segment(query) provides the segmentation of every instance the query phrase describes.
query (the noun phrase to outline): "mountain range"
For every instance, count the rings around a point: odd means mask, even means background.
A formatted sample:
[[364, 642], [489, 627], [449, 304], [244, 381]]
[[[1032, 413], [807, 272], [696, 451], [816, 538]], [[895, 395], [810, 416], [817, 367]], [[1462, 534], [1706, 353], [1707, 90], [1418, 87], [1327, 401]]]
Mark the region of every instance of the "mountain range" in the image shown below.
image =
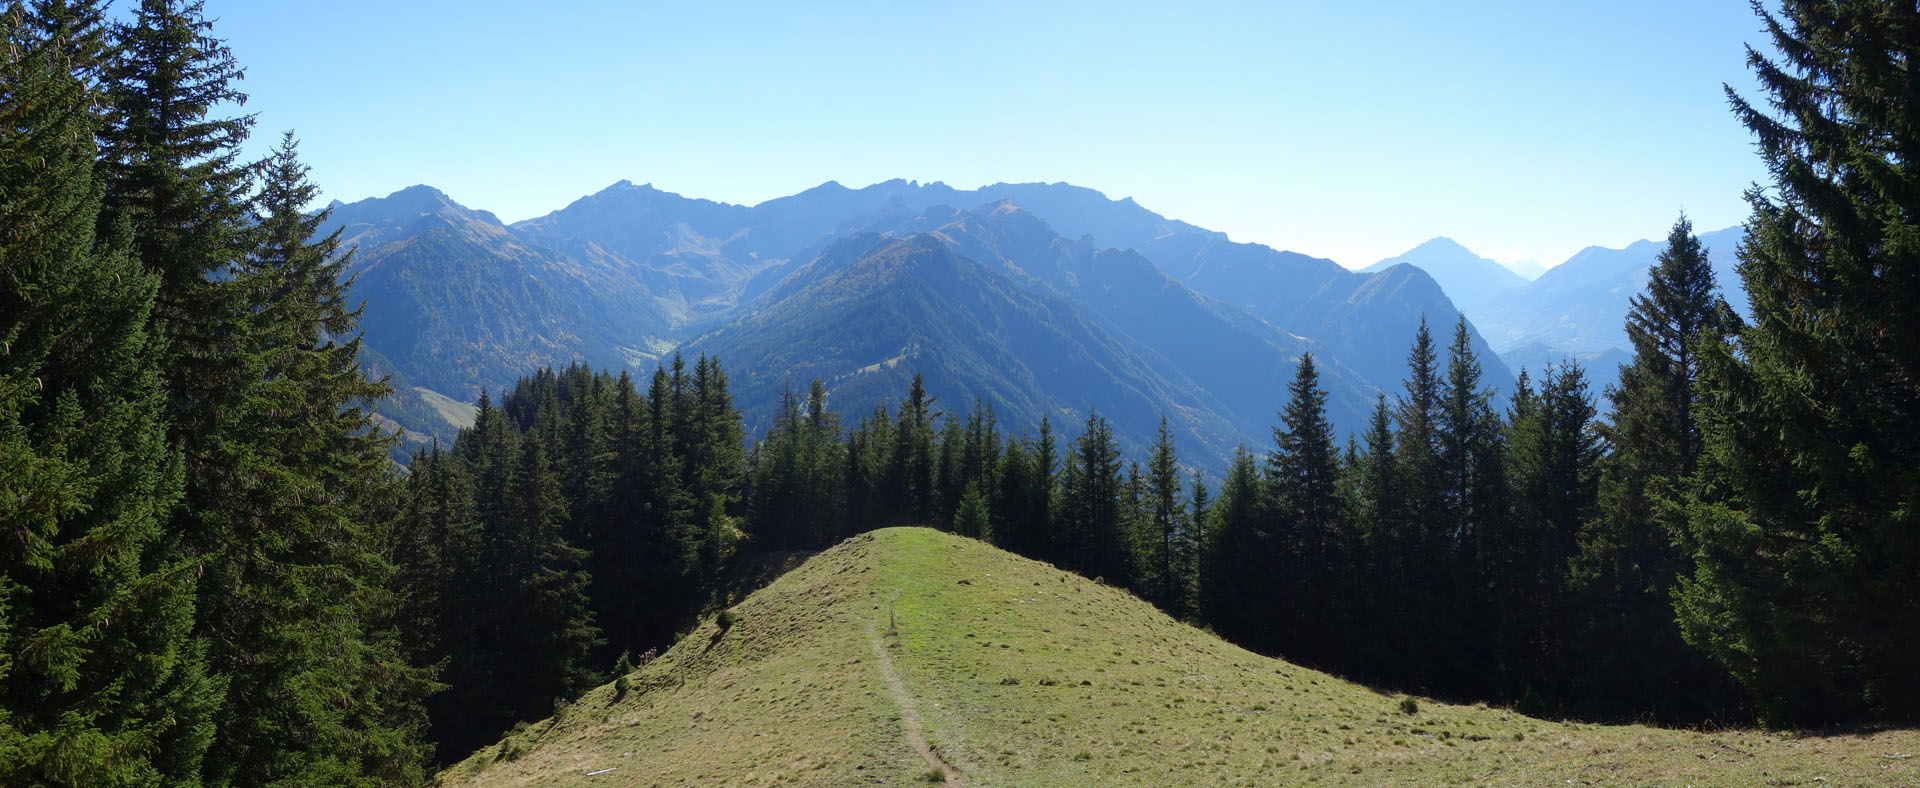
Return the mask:
[[[1432, 276], [1483, 334], [1511, 370], [1528, 369], [1538, 373], [1545, 364], [1576, 360], [1586, 367], [1596, 397], [1618, 378], [1618, 366], [1632, 358], [1624, 326], [1632, 297], [1646, 288], [1648, 270], [1656, 263], [1666, 241], [1641, 240], [1620, 249], [1591, 246], [1528, 281], [1507, 267], [1478, 255], [1448, 238], [1434, 238], [1403, 254], [1380, 261], [1362, 271], [1380, 271], [1402, 263], [1418, 267]], [[1739, 314], [1748, 312], [1747, 297], [1736, 272], [1734, 251], [1744, 232], [1737, 226], [1699, 234], [1722, 295]]]
[[[606, 368], [648, 368], [668, 352], [715, 354], [723, 361], [751, 430], [767, 425], [784, 387], [802, 389], [816, 376], [828, 384], [834, 409], [851, 418], [905, 394], [907, 379], [919, 372], [945, 410], [989, 402], [1005, 423], [1030, 427], [1044, 414], [1071, 434], [1092, 408], [1108, 416], [1124, 448], [1140, 450], [1164, 414], [1184, 455], [1197, 467], [1217, 470], [1235, 445], [1266, 447], [1300, 356], [1315, 354], [1336, 430], [1358, 432], [1377, 394], [1398, 392], [1408, 347], [1423, 316], [1443, 345], [1460, 314], [1434, 279], [1411, 265], [1359, 274], [1324, 259], [1229, 240], [1226, 236], [1070, 184], [996, 184], [973, 190], [896, 180], [853, 190], [834, 182], [750, 207], [693, 199], [624, 180], [548, 215], [509, 225], [423, 185], [333, 208], [326, 224], [352, 249], [353, 295], [363, 300], [366, 345], [409, 382], [391, 416], [417, 438], [446, 432], [449, 423], [408, 423], [499, 388], [536, 368], [580, 361]], [[1474, 335], [1488, 384], [1503, 391], [1512, 379], [1489, 345]]]

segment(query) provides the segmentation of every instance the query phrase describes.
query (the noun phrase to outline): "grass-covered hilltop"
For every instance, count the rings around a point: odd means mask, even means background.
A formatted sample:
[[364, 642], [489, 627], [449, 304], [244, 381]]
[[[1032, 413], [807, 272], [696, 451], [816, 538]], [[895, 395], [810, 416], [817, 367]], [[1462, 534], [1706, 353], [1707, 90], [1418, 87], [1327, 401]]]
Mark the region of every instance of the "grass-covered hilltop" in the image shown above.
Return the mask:
[[[1432, 278], [1404, 262], [1374, 274], [1247, 243], [1067, 184], [829, 186], [743, 208], [623, 184], [546, 217], [507, 225], [425, 186], [328, 208], [294, 134], [248, 143], [276, 115], [246, 113], [239, 53], [274, 49], [224, 40], [219, 10], [277, 11], [308, 47], [360, 39], [313, 25], [355, 10], [206, 0], [0, 0], [0, 788], [407, 788], [527, 785], [1920, 785], [1920, 230], [1920, 7], [1912, 0], [1770, 0], [1756, 5], [1755, 89], [1726, 91], [1769, 174], [1738, 235], [1695, 234], [1690, 218], [1575, 289], [1608, 295], [1606, 310], [1559, 309], [1554, 325], [1607, 313], [1627, 342], [1601, 376], [1549, 346], [1513, 375]], [[476, 101], [488, 128], [601, 126], [500, 108], [517, 81]], [[647, 90], [661, 52], [626, 53], [622, 89]], [[1447, 166], [1561, 174], [1446, 149]], [[1628, 168], [1618, 178], [1658, 206], [1685, 199]], [[466, 13], [418, 19], [566, 21], [594, 14]], [[480, 81], [417, 72], [420, 97]], [[327, 126], [319, 150], [379, 150]], [[792, 113], [758, 114], [753, 125], [783, 136]], [[472, 42], [469, 51], [575, 64]], [[1212, 175], [1153, 160], [1196, 185]], [[1735, 249], [1730, 280], [1710, 249]], [[313, 87], [393, 82], [306, 78]], [[475, 161], [475, 179], [513, 172]]]
[[708, 620], [670, 650], [628, 675], [624, 698], [606, 684], [442, 773], [446, 786], [902, 785], [943, 782], [978, 786], [1473, 785], [1912, 785], [1920, 778], [1920, 732], [1910, 730], [1834, 735], [1773, 734], [1748, 730], [1694, 731], [1552, 722], [1498, 708], [1453, 705], [1376, 690], [1246, 651], [1172, 619], [1126, 593], [974, 541], [924, 528], [889, 528], [854, 537], [817, 555], [729, 610], [728, 629]]

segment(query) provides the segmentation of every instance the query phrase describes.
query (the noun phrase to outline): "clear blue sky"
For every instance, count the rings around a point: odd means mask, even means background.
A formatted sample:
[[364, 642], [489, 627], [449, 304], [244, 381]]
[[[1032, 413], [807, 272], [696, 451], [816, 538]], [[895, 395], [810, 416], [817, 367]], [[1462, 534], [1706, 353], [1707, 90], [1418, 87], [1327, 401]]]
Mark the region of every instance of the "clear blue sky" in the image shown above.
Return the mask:
[[1070, 181], [1245, 240], [1364, 265], [1444, 234], [1494, 259], [1557, 263], [1584, 246], [1662, 236], [1683, 207], [1704, 231], [1745, 219], [1744, 189], [1767, 176], [1721, 93], [1723, 81], [1752, 96], [1742, 45], [1762, 38], [1745, 0], [1153, 3], [806, 3], [352, 0], [318, 3], [207, 0], [206, 10], [245, 68], [258, 152], [291, 128], [327, 197], [351, 201], [424, 182], [510, 222], [544, 214], [622, 178], [691, 196], [749, 204], [835, 180], [853, 187], [897, 177], [969, 187], [997, 181]]

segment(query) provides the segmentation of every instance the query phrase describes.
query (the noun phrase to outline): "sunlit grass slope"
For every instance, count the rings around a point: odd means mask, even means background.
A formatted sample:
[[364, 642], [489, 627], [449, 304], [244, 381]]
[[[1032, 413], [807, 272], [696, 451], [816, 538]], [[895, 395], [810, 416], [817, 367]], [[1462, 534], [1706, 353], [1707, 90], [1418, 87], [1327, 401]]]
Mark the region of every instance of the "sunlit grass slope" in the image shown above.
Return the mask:
[[[594, 690], [551, 720], [535, 724], [445, 772], [445, 784], [463, 786], [912, 785], [942, 781], [938, 760], [958, 771], [946, 781], [978, 786], [1567, 785], [1920, 785], [1920, 732], [1906, 730], [1843, 736], [1788, 735], [1750, 731], [1699, 733], [1641, 727], [1564, 724], [1527, 718], [1505, 710], [1407, 700], [1248, 652], [1167, 617], [1126, 594], [982, 544], [933, 531], [901, 528], [866, 534], [820, 554], [735, 607], [736, 622], [724, 632], [712, 621], [631, 677], [632, 691], [616, 702], [612, 685]], [[922, 756], [911, 739], [915, 727], [935, 760]]]

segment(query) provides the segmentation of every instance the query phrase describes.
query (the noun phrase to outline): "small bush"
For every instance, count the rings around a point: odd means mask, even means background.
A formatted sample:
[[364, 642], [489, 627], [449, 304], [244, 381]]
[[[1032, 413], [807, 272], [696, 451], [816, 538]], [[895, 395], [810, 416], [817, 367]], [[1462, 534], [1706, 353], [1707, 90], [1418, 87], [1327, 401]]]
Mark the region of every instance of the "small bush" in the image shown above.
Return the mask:
[[614, 689], [614, 700], [618, 701], [624, 698], [630, 691], [630, 684], [628, 675], [633, 671], [633, 666], [627, 653], [623, 651], [614, 670], [615, 674]]
[[930, 783], [943, 783], [945, 780], [945, 776], [941, 769], [933, 768], [925, 772], [922, 776], [923, 781]]
[[715, 621], [716, 625], [723, 631], [729, 630], [738, 622], [738, 617], [731, 609], [720, 611], [716, 616]]
[[1416, 715], [1419, 711], [1419, 706], [1417, 700], [1411, 697], [1408, 697], [1401, 700], [1398, 706], [1399, 711], [1406, 715]]
[[1090, 751], [1083, 750], [1073, 755], [1073, 760], [1078, 761], [1090, 761], [1093, 757]]

